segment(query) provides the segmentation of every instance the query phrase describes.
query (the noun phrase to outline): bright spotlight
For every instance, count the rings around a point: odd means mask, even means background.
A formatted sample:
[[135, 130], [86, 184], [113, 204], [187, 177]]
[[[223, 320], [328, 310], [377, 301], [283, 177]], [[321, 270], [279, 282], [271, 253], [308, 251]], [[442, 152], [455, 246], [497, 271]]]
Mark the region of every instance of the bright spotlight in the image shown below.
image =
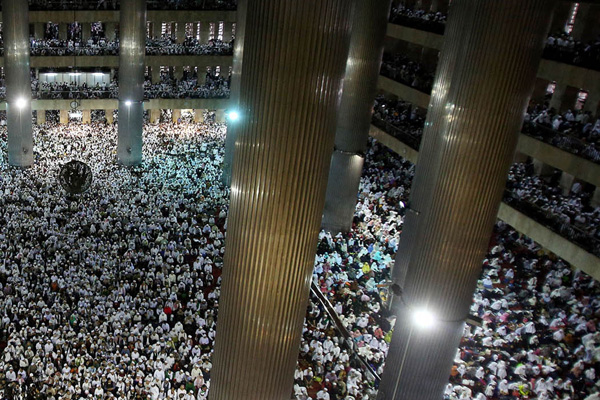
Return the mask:
[[127, 106], [131, 106], [133, 104], [132, 101], [128, 100], [126, 102], [125, 100], [125, 105]]
[[230, 111], [228, 115], [229, 119], [234, 122], [239, 120], [240, 118], [240, 116], [238, 112], [236, 111]]
[[20, 109], [21, 109], [25, 108], [27, 104], [27, 100], [24, 98], [18, 98], [15, 103], [16, 107]]
[[433, 313], [425, 309], [418, 309], [413, 311], [413, 318], [415, 325], [421, 329], [430, 329], [435, 325], [436, 319]]

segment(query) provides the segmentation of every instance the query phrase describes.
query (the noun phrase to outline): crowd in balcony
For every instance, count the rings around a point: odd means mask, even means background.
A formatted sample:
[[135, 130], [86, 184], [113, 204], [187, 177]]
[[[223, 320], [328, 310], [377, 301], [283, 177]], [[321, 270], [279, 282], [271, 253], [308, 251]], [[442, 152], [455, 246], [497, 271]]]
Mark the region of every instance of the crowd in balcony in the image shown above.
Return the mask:
[[175, 39], [169, 36], [164, 36], [157, 38], [146, 38], [146, 54], [149, 55], [233, 55], [233, 42], [225, 42], [214, 38], [207, 43], [200, 43], [198, 39], [187, 36], [183, 43], [177, 43]]
[[423, 10], [415, 9], [411, 9], [400, 4], [392, 8], [390, 15], [390, 22], [396, 24], [404, 25], [418, 29], [425, 30], [440, 34], [444, 34], [446, 19], [447, 21], [447, 14], [440, 12], [430, 12]]
[[[30, 10], [36, 11], [45, 10], [118, 10], [120, 6], [120, 0], [29, 0]], [[237, 7], [237, 0], [147, 0], [147, 8], [151, 10], [235, 10]]]
[[373, 124], [384, 130], [397, 138], [402, 140], [412, 148], [418, 150], [422, 136], [425, 119], [424, 111], [421, 111], [411, 103], [399, 99], [397, 100], [388, 99], [383, 96], [378, 96], [375, 102], [373, 113]]
[[544, 58], [566, 63], [572, 64], [595, 70], [600, 70], [600, 34], [595, 40], [591, 40], [586, 43], [574, 39], [572, 36], [560, 32], [558, 33], [549, 35], [546, 42], [546, 46], [544, 50]]
[[390, 54], [386, 52], [383, 56], [381, 71], [381, 75], [385, 76], [399, 82], [423, 92], [429, 94], [432, 88], [434, 77], [434, 73], [427, 69], [422, 63], [414, 61], [402, 53]]
[[565, 194], [559, 183], [560, 179], [560, 171], [549, 177], [543, 177], [535, 174], [533, 163], [517, 163], [512, 166], [509, 175], [505, 200], [514, 207], [522, 210], [535, 219], [538, 219], [547, 226], [551, 227], [563, 236], [576, 243], [590, 252], [600, 256], [600, 207], [595, 207], [591, 205], [593, 194], [593, 186], [588, 191], [580, 182], [576, 182], [570, 190]]
[[600, 118], [594, 117], [590, 111], [574, 111], [570, 109], [561, 114], [546, 104], [533, 103], [528, 107], [523, 128], [523, 133], [530, 135], [572, 153], [577, 154], [594, 162], [600, 163]]
[[[544, 58], [596, 70], [600, 70], [600, 34], [594, 39], [586, 42], [574, 39], [570, 34], [562, 32], [549, 34], [543, 54]], [[393, 7], [390, 16], [390, 22], [393, 23], [440, 34], [444, 33], [447, 18], [447, 14], [439, 12], [428, 12], [424, 10], [406, 8], [403, 4], [396, 7]]]
[[161, 81], [158, 83], [153, 83], [149, 80], [145, 80], [144, 87], [145, 96], [150, 99], [157, 98], [228, 98], [230, 93], [229, 84], [230, 86], [230, 77], [226, 77], [209, 72], [206, 73], [204, 84], [199, 83], [196, 74], [188, 73], [184, 71], [184, 76], [179, 81], [167, 74], [161, 74]]

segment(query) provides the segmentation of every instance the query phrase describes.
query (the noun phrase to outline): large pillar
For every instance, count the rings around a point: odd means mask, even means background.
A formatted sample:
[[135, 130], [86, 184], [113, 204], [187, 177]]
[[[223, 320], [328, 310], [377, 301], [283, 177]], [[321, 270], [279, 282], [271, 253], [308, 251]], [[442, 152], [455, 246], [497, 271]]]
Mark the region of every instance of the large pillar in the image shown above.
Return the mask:
[[67, 40], [68, 34], [68, 23], [63, 22], [59, 22], [61, 23], [58, 23], [58, 31], [59, 39], [62, 40]]
[[347, 62], [341, 102], [336, 131], [334, 152], [332, 156], [322, 225], [324, 229], [337, 233], [351, 230], [357, 197], [371, 122], [373, 104], [376, 94], [384, 43], [391, 0], [353, 0], [352, 30], [349, 55]]
[[105, 27], [105, 36], [107, 40], [112, 41], [116, 39], [116, 23], [114, 22], [106, 22]]
[[177, 43], [181, 43], [180, 44], [184, 43], [186, 36], [185, 27], [186, 29], [186, 23], [184, 22], [177, 22], [176, 24], [177, 28], [176, 35], [177, 39]]
[[160, 38], [162, 35], [162, 22], [158, 21], [153, 21], [152, 25], [153, 29], [153, 37], [156, 38]]
[[91, 36], [91, 23], [87, 22], [82, 22], [84, 23], [81, 23], [82, 35], [82, 39], [85, 43]]
[[46, 123], [46, 110], [37, 110], [36, 113], [36, 121], [37, 125], [42, 125]]
[[194, 109], [194, 122], [199, 123], [203, 123], [204, 121], [204, 109]]
[[[241, 83], [240, 106], [242, 115], [233, 166], [231, 200], [216, 344], [211, 375], [210, 400], [288, 400], [292, 392], [293, 378], [306, 308], [326, 186], [327, 170], [333, 145], [337, 111], [348, 49], [350, 1], [344, 0], [247, 0], [247, 21], [254, 29], [246, 31], [244, 70]], [[309, 36], [299, 34], [308, 31]]]
[[555, 109], [558, 113], [559, 111], [560, 113], [562, 104], [563, 98], [567, 89], [567, 85], [565, 83], [561, 82], [556, 82], [556, 84], [554, 92], [550, 100], [549, 105], [550, 107]]
[[152, 66], [151, 69], [151, 79], [153, 84], [155, 84], [160, 83], [161, 79], [161, 74], [160, 67], [158, 66]]
[[[229, 105], [229, 109], [239, 111], [239, 105], [243, 59], [244, 55], [244, 42], [247, 13], [247, 0], [238, 0], [236, 27], [236, 39], [234, 45], [234, 55], [233, 59]], [[232, 167], [239, 125], [234, 121], [228, 124], [225, 145], [225, 149], [222, 180], [224, 184], [229, 185], [231, 179]], [[198, 68], [198, 83], [203, 85], [206, 81], [206, 67]], [[205, 23], [201, 23], [202, 29]], [[239, 118], [245, 118], [241, 114]]]
[[82, 123], [85, 124], [90, 124], [91, 122], [91, 110], [82, 110]]
[[118, 131], [118, 144], [117, 155], [119, 162], [125, 165], [139, 165], [142, 160], [143, 99], [144, 93], [143, 87], [144, 79], [145, 37], [146, 23], [146, 0], [123, 0], [121, 4], [120, 19], [120, 52], [119, 75], [119, 108]]
[[161, 110], [162, 109], [150, 109], [150, 123], [155, 124], [159, 123], [160, 122]]
[[45, 31], [44, 27], [44, 23], [40, 22], [35, 22], [34, 25], [34, 35], [35, 39], [44, 39]]
[[[395, 297], [391, 305], [397, 320], [378, 396], [379, 400], [438, 400], [442, 397], [463, 330], [504, 189], [508, 170], [516, 147], [518, 136], [538, 68], [555, 1], [541, 0], [454, 0], [451, 7], [444, 42], [429, 108], [408, 210], [392, 278]], [[421, 329], [414, 319], [419, 315], [421, 323], [434, 322], [428, 329]]]
[[600, 88], [592, 90], [588, 93], [588, 97], [586, 100], [584, 104], [584, 111], [589, 111], [594, 115], [598, 115], [598, 110], [600, 102]]
[[233, 32], [233, 22], [224, 22], [224, 26], [223, 39], [224, 42], [229, 42], [232, 40]]
[[113, 124], [114, 122], [114, 110], [110, 109], [106, 110], [105, 109], [105, 114], [106, 122], [109, 124]]
[[173, 109], [172, 112], [172, 122], [174, 123], [178, 123], [180, 118], [181, 118], [181, 109]]
[[67, 125], [69, 122], [69, 111], [64, 109], [61, 109], [59, 113], [59, 123], [65, 125]]
[[215, 112], [215, 122], [218, 123], [225, 123], [226, 121], [226, 113], [224, 109], [217, 109]]
[[30, 62], [29, 45], [29, 18], [28, 3], [21, 0], [2, 0], [2, 17], [4, 37], [4, 67], [6, 87], [7, 117], [8, 139], [7, 147], [9, 164], [16, 166], [25, 167], [33, 164], [33, 143], [32, 124]]
[[210, 22], [208, 22], [202, 21], [200, 25], [200, 43], [203, 44], [208, 43], [210, 35]]

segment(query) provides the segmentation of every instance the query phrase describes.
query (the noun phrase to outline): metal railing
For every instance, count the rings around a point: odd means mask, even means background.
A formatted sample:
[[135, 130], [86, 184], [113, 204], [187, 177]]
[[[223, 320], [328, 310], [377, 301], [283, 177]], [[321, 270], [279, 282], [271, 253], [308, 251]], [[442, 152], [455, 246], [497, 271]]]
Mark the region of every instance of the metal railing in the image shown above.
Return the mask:
[[600, 239], [596, 238], [582, 227], [572, 222], [568, 224], [561, 220], [559, 216], [550, 212], [531, 202], [521, 199], [512, 191], [507, 189], [504, 193], [504, 202], [517, 210], [522, 212], [531, 218], [568, 240], [576, 244], [585, 250], [597, 256], [600, 256]]
[[418, 152], [421, 140], [421, 136], [414, 135], [409, 129], [409, 126], [403, 129], [392, 124], [380, 118], [373, 116], [372, 120], [372, 124], [383, 130], [387, 133], [400, 140], [407, 145]]
[[351, 351], [367, 372], [372, 375], [373, 379], [379, 384], [381, 378], [366, 360], [359, 354], [354, 341], [331, 304], [320, 291], [314, 283], [311, 286], [311, 292], [315, 298], [317, 298], [329, 316], [336, 326], [336, 328], [342, 335]]

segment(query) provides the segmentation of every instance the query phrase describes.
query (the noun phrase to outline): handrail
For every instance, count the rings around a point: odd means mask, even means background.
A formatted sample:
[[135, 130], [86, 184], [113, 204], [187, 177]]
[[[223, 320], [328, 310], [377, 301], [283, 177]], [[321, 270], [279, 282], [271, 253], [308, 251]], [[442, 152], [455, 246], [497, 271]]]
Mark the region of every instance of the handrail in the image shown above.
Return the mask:
[[339, 317], [331, 304], [320, 291], [316, 285], [312, 282], [311, 287], [311, 291], [323, 306], [331, 319], [335, 324], [338, 330], [344, 337], [351, 350], [367, 371], [369, 373], [373, 376], [378, 385], [381, 380], [380, 377], [367, 362], [358, 352], [350, 334], [341, 321]]
[[576, 244], [585, 250], [600, 257], [600, 239], [595, 238], [591, 233], [585, 231], [574, 223], [566, 224], [560, 220], [558, 216], [548, 211], [529, 201], [523, 199], [516, 196], [515, 192], [508, 189], [504, 191], [504, 202], [536, 221], [568, 240]]
[[420, 136], [416, 136], [406, 129], [402, 129], [380, 118], [373, 116], [372, 119], [372, 124], [382, 129], [386, 132], [402, 141], [414, 150], [418, 151], [420, 146], [421, 138]]

